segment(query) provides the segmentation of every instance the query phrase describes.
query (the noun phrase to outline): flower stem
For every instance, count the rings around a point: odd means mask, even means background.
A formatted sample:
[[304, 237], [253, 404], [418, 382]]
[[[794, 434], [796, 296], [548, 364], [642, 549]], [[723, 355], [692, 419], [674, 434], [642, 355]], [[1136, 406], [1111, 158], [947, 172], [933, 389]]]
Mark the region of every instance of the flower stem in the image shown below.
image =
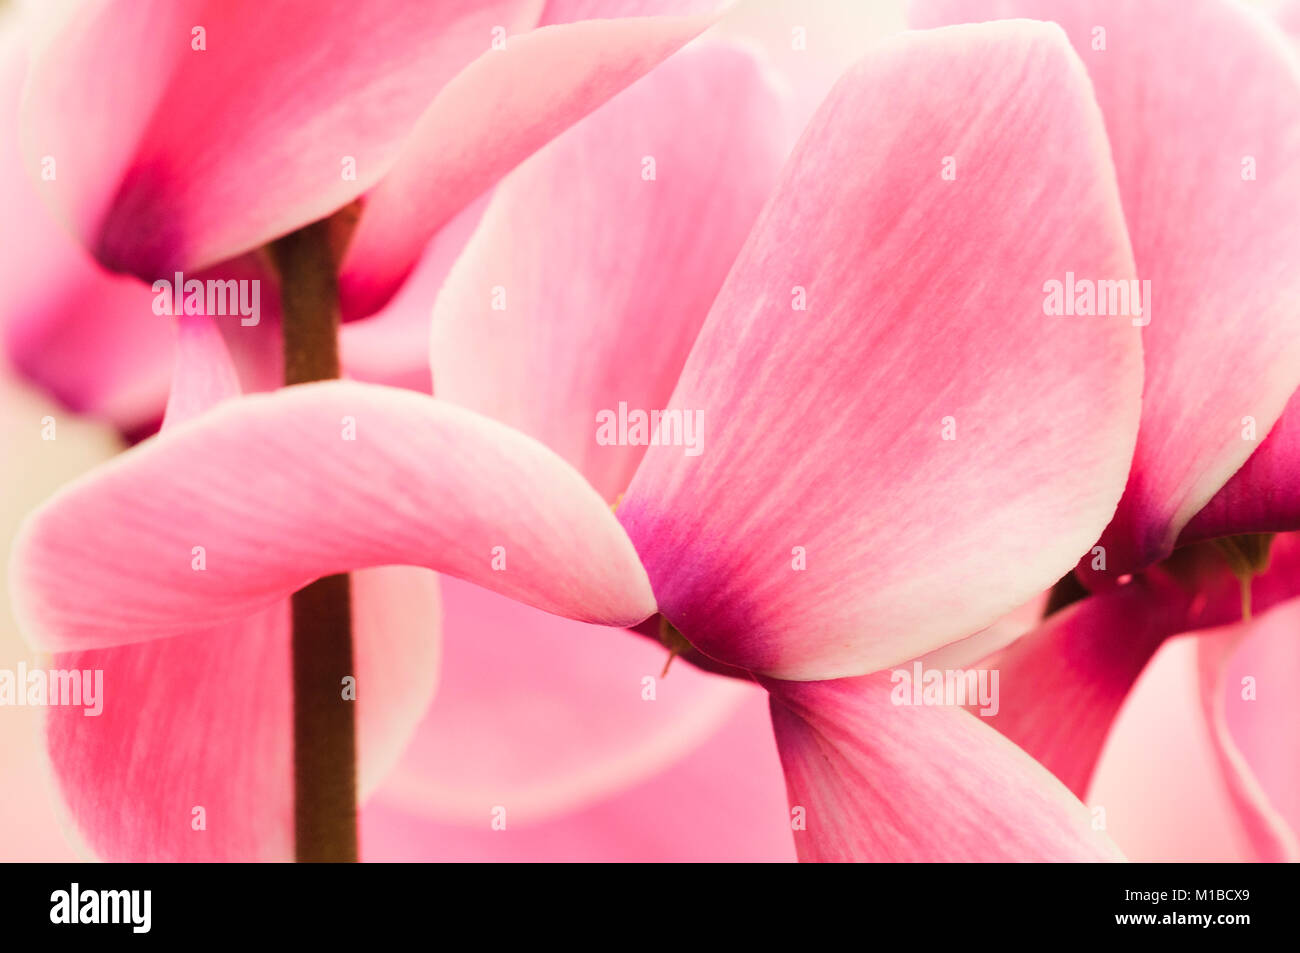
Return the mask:
[[[298, 862], [354, 862], [358, 859], [356, 753], [354, 701], [344, 697], [344, 679], [354, 675], [349, 576], [342, 574], [320, 578], [292, 596], [292, 660], [293, 682], [295, 854]], [[273, 242], [269, 248], [280, 275], [285, 386], [339, 377], [338, 333], [339, 311], [336, 268], [330, 246], [328, 222], [321, 220]]]

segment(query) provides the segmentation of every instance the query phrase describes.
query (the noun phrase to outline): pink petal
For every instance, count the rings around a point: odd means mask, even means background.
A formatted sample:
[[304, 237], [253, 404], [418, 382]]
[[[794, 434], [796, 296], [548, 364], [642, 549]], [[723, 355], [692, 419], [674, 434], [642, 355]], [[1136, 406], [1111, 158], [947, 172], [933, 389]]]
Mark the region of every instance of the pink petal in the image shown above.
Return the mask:
[[[23, 167], [17, 133], [10, 124], [0, 145], [0, 205], [13, 225], [0, 236], [0, 329], [3, 348], [16, 370], [74, 411], [104, 419], [127, 432], [158, 421], [166, 398], [171, 372], [171, 337], [167, 319], [153, 314], [151, 290], [136, 281], [104, 273], [47, 210], [40, 194], [56, 188], [57, 182], [32, 181]], [[0, 40], [0, 106], [8, 117], [15, 117], [27, 59], [16, 35], [9, 33]]]
[[794, 832], [800, 861], [1091, 861], [1124, 859], [1106, 836], [1093, 830], [1089, 811], [1039, 765], [974, 716], [953, 708], [892, 704], [890, 679], [884, 675], [816, 682], [764, 682], [772, 693], [771, 711], [793, 811], [802, 808], [807, 829]]
[[[87, 716], [81, 708], [54, 707], [47, 711], [47, 745], [61, 796], [87, 849], [97, 858], [115, 861], [265, 861], [293, 859], [292, 680], [290, 670], [289, 602], [283, 600], [248, 619], [148, 642], [53, 656], [52, 668], [103, 672], [103, 710], [98, 716]], [[394, 760], [431, 697], [436, 679], [438, 597], [436, 577], [412, 566], [369, 569], [352, 575], [361, 789], [371, 789]], [[201, 807], [204, 827], [195, 830], [196, 809]]]
[[[1081, 66], [1056, 27], [1017, 23], [899, 35], [842, 79], [806, 133], [715, 303], [672, 398], [671, 408], [702, 415], [702, 454], [687, 457], [682, 446], [650, 447], [618, 512], [646, 564], [662, 612], [706, 655], [751, 670], [797, 680], [872, 672], [975, 632], [1056, 581], [1103, 528], [1122, 489], [1137, 424], [1141, 369], [1138, 332], [1125, 318], [1071, 319], [1044, 316], [1044, 282], [1069, 270], [1120, 278], [1133, 273], [1102, 127]], [[1060, 139], [1077, 147], [1046, 151], [1024, 145]], [[946, 154], [956, 156], [956, 181], [941, 178]], [[808, 310], [795, 310], [802, 288]]]
[[[420, 114], [443, 85], [491, 44], [493, 28], [527, 29], [538, 10], [531, 0], [491, 0], [481, 3], [376, 0], [360, 17], [356, 5], [338, 0], [288, 0], [270, 5], [252, 0], [101, 0], [74, 13], [33, 61], [24, 106], [25, 141], [29, 167], [37, 169], [43, 156], [55, 157], [59, 177], [48, 197], [105, 266], [152, 280], [175, 269], [198, 270], [329, 214], [372, 187], [391, 167]], [[206, 49], [194, 50], [192, 27], [206, 29]], [[346, 157], [355, 158], [355, 177], [347, 177]]]
[[[1300, 617], [1300, 601], [1295, 601], [1251, 622], [1207, 633], [1199, 639], [1199, 666], [1202, 708], [1224, 780], [1244, 830], [1259, 860], [1276, 862], [1300, 860], [1300, 842], [1297, 837], [1300, 803], [1294, 783], [1300, 776], [1300, 758], [1296, 757], [1296, 732], [1300, 727], [1293, 686], [1300, 667], [1295, 638]], [[1255, 757], [1249, 760], [1236, 742], [1227, 717], [1230, 709], [1251, 743]], [[1229, 662], [1243, 641], [1248, 639], [1254, 660], [1241, 659], [1232, 668], [1247, 674], [1229, 681]], [[1272, 791], [1266, 790], [1253, 769], [1267, 771]], [[1250, 689], [1241, 683], [1244, 676], [1250, 678]], [[1267, 711], [1255, 710], [1262, 699]], [[1285, 815], [1278, 809], [1279, 803], [1287, 808]], [[1277, 803], [1270, 798], [1270, 793], [1280, 797]]]
[[432, 394], [432, 380], [429, 356], [430, 318], [436, 300], [449, 272], [477, 227], [487, 204], [486, 197], [470, 205], [440, 231], [429, 244], [415, 269], [397, 294], [381, 311], [366, 318], [342, 324], [339, 335], [340, 359], [346, 376], [352, 379], [401, 387]]
[[[252, 615], [208, 628], [181, 620], [177, 637], [54, 655], [52, 668], [81, 671], [81, 679], [96, 684], [97, 709], [55, 707], [47, 710], [46, 738], [53, 770], [67, 812], [88, 852], [103, 859], [166, 861], [286, 860], [292, 858], [293, 751], [290, 604], [284, 598]], [[412, 566], [368, 569], [351, 575], [357, 687], [359, 772], [363, 792], [392, 765], [433, 694], [438, 654], [438, 589], [435, 575]], [[175, 378], [164, 427], [169, 442], [176, 426], [239, 394], [235, 371], [211, 318], [197, 316], [180, 318]], [[123, 599], [121, 590], [104, 598]]]
[[1222, 772], [1214, 756], [1197, 691], [1196, 638], [1167, 640], [1141, 675], [1116, 719], [1088, 793], [1088, 803], [1103, 812], [1107, 831], [1129, 859], [1136, 862], [1207, 861], [1232, 862], [1255, 859], [1241, 829], [1236, 810], [1224, 789]]
[[877, 45], [883, 37], [905, 30], [905, 0], [820, 0], [815, 4], [802, 0], [765, 0], [737, 4], [711, 33], [715, 36], [736, 39], [761, 49], [770, 68], [779, 75], [793, 100], [787, 109], [786, 139], [791, 147], [841, 75]]
[[1295, 477], [1300, 471], [1300, 390], [1291, 398], [1279, 419], [1242, 466], [1184, 528], [1179, 538], [1180, 546], [1198, 540], [1247, 533], [1294, 531], [1300, 529], [1300, 482]]
[[[326, 382], [228, 402], [154, 441], [140, 445], [60, 494], [30, 518], [16, 547], [14, 590], [21, 600], [15, 611], [28, 637], [48, 650], [103, 647], [175, 634], [254, 614], [320, 576], [372, 566], [407, 563], [446, 571], [549, 611], [604, 624], [630, 625], [653, 613], [655, 602], [634, 551], [606, 505], [579, 475], [539, 444], [487, 419], [411, 392], [349, 382]], [[200, 555], [206, 560], [203, 572], [192, 569]]]
[[221, 336], [212, 318], [204, 315], [178, 317], [175, 368], [175, 382], [169, 398], [163, 423], [165, 429], [190, 419], [226, 400], [240, 395], [240, 387], [235, 368]]
[[377, 188], [370, 192], [344, 261], [340, 282], [344, 318], [364, 316], [383, 306], [410, 272], [430, 237], [451, 217], [532, 152], [644, 74], [713, 23], [715, 14], [594, 21], [543, 27], [508, 39], [504, 48], [487, 51], [444, 88], [420, 118], [399, 160]]
[[[1200, 565], [1181, 567], [1178, 577], [1163, 567], [1153, 568], [1126, 585], [1098, 593], [1053, 615], [1037, 630], [982, 663], [1000, 672], [1001, 710], [989, 719], [995, 727], [1039, 761], [1081, 797], [1087, 789], [1115, 718], [1147, 663], [1168, 637], [1190, 631], [1216, 627], [1237, 621], [1242, 613], [1240, 585], [1221, 556], [1211, 551], [1196, 555]], [[1300, 536], [1293, 534], [1274, 539], [1269, 570], [1252, 581], [1252, 604], [1258, 614], [1300, 594]]]
[[[1300, 65], [1280, 34], [1261, 14], [1218, 0], [1087, 0], [922, 0], [914, 6], [913, 22], [923, 25], [1015, 15], [1060, 21], [1087, 65], [1106, 122], [1139, 274], [1153, 289], [1152, 323], [1144, 329], [1146, 375], [1142, 422], [1129, 485], [1106, 537], [1108, 579], [1163, 558], [1190, 520], [1246, 460], [1258, 444], [1241, 438], [1245, 417], [1252, 417], [1262, 439], [1300, 384], [1300, 282], [1300, 232], [1293, 223], [1300, 218]], [[1105, 50], [1092, 49], [1097, 26], [1105, 28]], [[1254, 161], [1255, 179], [1243, 178], [1247, 156]]]
[[[781, 105], [752, 54], [733, 46], [706, 45], [682, 52], [630, 87], [527, 161], [498, 187], [483, 221], [449, 276], [434, 313], [431, 351], [438, 396], [498, 419], [544, 442], [581, 471], [604, 498], [613, 501], [627, 486], [646, 448], [597, 442], [599, 414], [616, 412], [621, 402], [641, 409], [664, 408], [709, 307], [776, 178], [782, 150], [772, 122]], [[653, 180], [644, 179], [644, 156], [655, 161]]]
[[606, 797], [581, 810], [536, 823], [526, 823], [507, 807], [505, 830], [492, 830], [490, 808], [461, 825], [435, 823], [417, 811], [406, 811], [389, 797], [386, 785], [362, 814], [363, 859], [374, 861], [645, 862], [766, 862], [794, 860], [788, 810], [763, 692], [751, 688], [743, 705], [724, 725], [689, 755], [632, 789]]
[[391, 800], [431, 819], [469, 824], [486, 823], [494, 806], [505, 805], [512, 821], [533, 823], [601, 801], [668, 768], [728, 720], [753, 687], [678, 664], [661, 677], [668, 654], [663, 647], [617, 632], [543, 613], [457, 580], [443, 579], [445, 652], [440, 693], [385, 787]]
[[[1300, 604], [1291, 601], [1258, 618], [1228, 661], [1225, 680], [1228, 691], [1225, 713], [1227, 725], [1242, 754], [1250, 764], [1261, 786], [1293, 833], [1300, 833], [1300, 759], [1295, 740], [1300, 721], [1296, 708], [1297, 698], [1291, 684], [1300, 668], [1297, 652], [1300, 642], [1295, 637]], [[1249, 675], [1258, 688], [1256, 701], [1247, 701], [1242, 695], [1243, 679]]]

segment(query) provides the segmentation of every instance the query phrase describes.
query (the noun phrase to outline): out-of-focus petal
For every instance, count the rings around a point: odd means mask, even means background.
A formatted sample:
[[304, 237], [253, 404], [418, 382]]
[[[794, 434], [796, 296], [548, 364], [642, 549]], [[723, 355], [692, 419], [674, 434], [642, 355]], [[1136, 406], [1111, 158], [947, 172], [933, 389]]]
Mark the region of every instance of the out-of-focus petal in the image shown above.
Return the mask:
[[59, 174], [47, 197], [104, 265], [151, 281], [178, 269], [194, 271], [241, 253], [341, 208], [374, 185], [389, 170], [424, 109], [449, 79], [491, 46], [494, 27], [512, 31], [532, 27], [539, 10], [536, 0], [492, 0], [471, 4], [441, 0], [376, 0], [362, 9], [339, 0], [99, 0], [77, 7], [34, 55], [23, 107], [25, 150], [30, 168], [53, 156]]
[[373, 566], [407, 563], [449, 572], [549, 611], [612, 625], [634, 624], [655, 610], [650, 588], [632, 546], [605, 504], [577, 473], [538, 443], [486, 418], [408, 391], [349, 382], [326, 382], [233, 400], [123, 455], [57, 496], [30, 519], [17, 545], [13, 575], [17, 615], [28, 637], [46, 649], [96, 648], [176, 634], [253, 614], [321, 576]]
[[6, 120], [0, 143], [0, 202], [11, 225], [0, 236], [0, 337], [9, 360], [25, 378], [41, 387], [72, 411], [106, 420], [127, 432], [157, 422], [167, 395], [171, 368], [171, 338], [168, 318], [154, 315], [152, 291], [135, 280], [105, 273], [53, 217], [39, 194], [59, 187], [57, 181], [32, 181], [23, 166], [17, 133], [14, 124], [27, 59], [16, 30], [8, 23], [0, 42], [0, 107]]
[[[1101, 120], [1078, 60], [1057, 27], [1023, 22], [901, 34], [843, 78], [807, 131], [715, 302], [669, 405], [702, 425], [701, 454], [689, 457], [682, 446], [650, 446], [617, 513], [645, 561], [662, 613], [706, 655], [755, 671], [798, 680], [872, 672], [975, 632], [1056, 581], [1101, 532], [1122, 490], [1138, 420], [1141, 367], [1139, 332], [1123, 317], [1069, 318], [1044, 314], [1044, 283], [1072, 271], [1125, 278], [1133, 271]], [[1070, 149], [1026, 149], [1034, 142], [1072, 142]]]
[[792, 811], [802, 808], [806, 829], [794, 831], [800, 861], [1092, 861], [1124, 859], [1105, 835], [1093, 829], [1089, 812], [1048, 772], [978, 718], [955, 708], [894, 704], [889, 676], [883, 675], [815, 682], [763, 681], [772, 693], [771, 709]]
[[1293, 40], [1300, 40], [1300, 0], [1284, 0], [1274, 11], [1274, 18]]
[[698, 745], [730, 717], [752, 686], [709, 675], [681, 663], [661, 678], [668, 650], [621, 631], [612, 631], [547, 614], [457, 580], [444, 578], [444, 655], [442, 684], [437, 698], [385, 788], [391, 797], [426, 818], [468, 824], [486, 823], [493, 806], [504, 806], [512, 820], [531, 824], [591, 804], [631, 786], [664, 769]]
[[[44, 396], [17, 381], [0, 359], [0, 457], [6, 461], [0, 469], [0, 571], [7, 573], [10, 557], [10, 543], [22, 519], [58, 485], [116, 453], [121, 448], [111, 428], [67, 413]], [[4, 764], [4, 779], [0, 786], [0, 860], [45, 862], [77, 860], [76, 854], [66, 841], [60, 817], [53, 808], [40, 729], [43, 712], [40, 708], [0, 705], [0, 764]], [[16, 673], [21, 662], [33, 670], [45, 663], [24, 644], [11, 613], [8, 587], [0, 585], [0, 669]]]
[[772, 120], [782, 108], [753, 55], [735, 46], [705, 45], [684, 51], [630, 87], [522, 165], [499, 185], [482, 223], [453, 270], [435, 308], [431, 350], [437, 396], [500, 420], [544, 442], [581, 471], [604, 498], [612, 502], [625, 489], [646, 447], [621, 443], [600, 440], [602, 413], [617, 417], [620, 404], [641, 412], [665, 407], [700, 326], [778, 174], [782, 148]]
[[1086, 64], [1106, 122], [1139, 276], [1150, 281], [1152, 304], [1143, 336], [1146, 369], [1141, 428], [1126, 493], [1102, 543], [1107, 548], [1107, 572], [1092, 572], [1090, 559], [1079, 564], [1082, 575], [1102, 584], [1168, 555], [1182, 530], [1259, 445], [1241, 436], [1248, 417], [1262, 439], [1300, 384], [1300, 228], [1300, 63], [1280, 32], [1257, 11], [1218, 0], [921, 0], [913, 5], [913, 22], [921, 26], [1015, 15], [1060, 22]]
[[465, 825], [438, 823], [390, 798], [387, 784], [362, 812], [362, 857], [372, 861], [710, 862], [789, 861], [795, 858], [781, 772], [773, 740], [764, 692], [752, 687], [740, 710], [700, 746], [677, 763], [631, 789], [604, 798], [578, 811], [533, 824], [520, 820], [504, 801], [505, 830], [492, 830], [493, 815], [489, 807]]
[[419, 258], [430, 237], [466, 205], [532, 152], [657, 65], [715, 21], [716, 13], [587, 21], [543, 27], [508, 39], [501, 48], [484, 53], [444, 87], [421, 117], [396, 164], [366, 197], [364, 209], [343, 263], [339, 286], [345, 320], [378, 311], [396, 291]]
[[729, 6], [727, 0], [547, 0], [538, 26], [568, 23], [581, 20], [676, 15], [713, 12]]

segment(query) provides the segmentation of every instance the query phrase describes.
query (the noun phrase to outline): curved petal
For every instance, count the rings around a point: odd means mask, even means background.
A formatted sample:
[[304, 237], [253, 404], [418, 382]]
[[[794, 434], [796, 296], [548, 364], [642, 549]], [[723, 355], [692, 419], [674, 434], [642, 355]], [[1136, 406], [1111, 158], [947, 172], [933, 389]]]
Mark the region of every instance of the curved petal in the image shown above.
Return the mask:
[[1106, 122], [1139, 275], [1151, 283], [1150, 324], [1143, 330], [1146, 373], [1141, 427], [1128, 488], [1102, 543], [1108, 548], [1107, 573], [1092, 573], [1089, 560], [1080, 564], [1080, 572], [1101, 585], [1168, 555], [1183, 528], [1241, 466], [1258, 444], [1241, 436], [1248, 417], [1261, 436], [1270, 430], [1300, 382], [1300, 243], [1300, 66], [1280, 32], [1258, 12], [1219, 0], [1085, 0], [919, 0], [912, 20], [920, 25], [1011, 16], [1056, 20], [1063, 25], [1087, 66]]
[[1250, 533], [1286, 532], [1300, 530], [1300, 480], [1295, 479], [1300, 470], [1300, 390], [1291, 397], [1282, 414], [1264, 439], [1241, 467], [1214, 496], [1189, 522], [1179, 537], [1179, 545], [1216, 537]]
[[[165, 861], [285, 860], [292, 858], [293, 751], [290, 601], [282, 599], [259, 612], [212, 627], [185, 624], [177, 637], [54, 655], [50, 668], [78, 673], [83, 693], [93, 685], [94, 707], [48, 707], [45, 725], [50, 761], [70, 822], [88, 852], [103, 859]], [[437, 678], [438, 590], [435, 574], [413, 566], [366, 569], [351, 576], [360, 786], [364, 793], [393, 762], [432, 697]], [[180, 318], [175, 378], [164, 426], [169, 440], [174, 427], [239, 394], [234, 368], [212, 320], [202, 315]]]
[[340, 278], [341, 303], [344, 319], [361, 317], [382, 307], [406, 278], [430, 238], [443, 224], [528, 155], [658, 64], [713, 23], [716, 14], [598, 20], [542, 27], [520, 36], [511, 36], [502, 48], [485, 52], [442, 90], [421, 117], [399, 159], [380, 184], [366, 196], [364, 209], [343, 261]]
[[802, 807], [806, 828], [794, 834], [800, 861], [1084, 861], [1123, 860], [1118, 850], [1103, 833], [1094, 830], [1088, 810], [1037, 763], [974, 716], [954, 708], [892, 704], [890, 680], [884, 673], [860, 678], [813, 682], [763, 681], [772, 693], [771, 712], [793, 812]]
[[631, 789], [601, 799], [580, 810], [531, 824], [519, 819], [507, 802], [493, 805], [506, 808], [506, 829], [492, 830], [490, 809], [484, 809], [470, 822], [458, 825], [439, 823], [390, 799], [386, 785], [361, 814], [363, 859], [368, 861], [647, 862], [769, 862], [795, 859], [780, 769], [763, 692], [751, 686], [742, 707], [693, 752]]
[[58, 184], [47, 196], [103, 265], [152, 281], [175, 270], [197, 270], [247, 250], [343, 207], [372, 186], [389, 170], [423, 110], [447, 81], [491, 45], [493, 28], [528, 29], [539, 15], [536, 0], [488, 0], [470, 5], [450, 0], [376, 0], [359, 21], [357, 5], [339, 0], [287, 0], [269, 5], [258, 0], [96, 0], [77, 7], [33, 59], [23, 107], [24, 138], [29, 166], [37, 171], [46, 155], [57, 162]]
[[[630, 625], [654, 612], [654, 600], [633, 548], [606, 506], [580, 476], [542, 446], [497, 423], [412, 392], [349, 382], [327, 382], [233, 400], [123, 455], [53, 499], [29, 520], [17, 545], [12, 586], [25, 635], [47, 649], [92, 648], [145, 640], [248, 616], [324, 575], [378, 565], [409, 564], [449, 572], [549, 611], [607, 624]], [[68, 564], [80, 567], [74, 579], [65, 571]]]
[[[1228, 661], [1225, 680], [1228, 691], [1225, 713], [1227, 726], [1242, 754], [1251, 765], [1262, 787], [1294, 834], [1300, 834], [1300, 752], [1295, 743], [1295, 729], [1300, 723], [1296, 710], [1297, 695], [1292, 689], [1293, 680], [1300, 667], [1297, 651], [1300, 641], [1295, 637], [1300, 619], [1300, 603], [1292, 601], [1257, 619]], [[1243, 695], [1247, 676], [1257, 691], [1254, 702]]]
[[780, 103], [752, 54], [735, 46], [707, 45], [684, 51], [627, 89], [526, 162], [499, 185], [480, 227], [452, 271], [435, 307], [431, 350], [437, 396], [500, 420], [544, 442], [581, 471], [609, 502], [626, 489], [645, 447], [599, 439], [601, 414], [615, 414], [621, 404], [644, 410], [664, 408], [701, 324], [777, 176], [782, 150], [772, 119], [780, 113]]
[[534, 823], [596, 803], [665, 769], [700, 744], [726, 720], [754, 687], [716, 678], [682, 664], [660, 677], [668, 656], [663, 646], [535, 610], [463, 582], [443, 578], [445, 651], [440, 692], [385, 786], [389, 799], [433, 820], [485, 825], [493, 806], [504, 805], [512, 822]]
[[[1174, 564], [1152, 568], [1126, 585], [1095, 594], [1051, 616], [1036, 630], [983, 662], [983, 666], [1000, 671], [1000, 708], [989, 721], [1081, 796], [1086, 792], [1114, 720], [1143, 669], [1169, 636], [1229, 624], [1241, 619], [1241, 590], [1227, 563], [1215, 551], [1201, 547], [1197, 552], [1180, 550]], [[1275, 538], [1268, 571], [1252, 580], [1252, 604], [1257, 615], [1300, 594], [1300, 535], [1292, 534]]]
[[[1222, 776], [1244, 831], [1258, 859], [1265, 862], [1299, 861], [1300, 843], [1297, 838], [1300, 803], [1294, 783], [1300, 775], [1300, 760], [1296, 756], [1295, 731], [1300, 725], [1294, 698], [1294, 680], [1300, 672], [1300, 657], [1295, 650], [1300, 601], [1296, 601], [1254, 620], [1204, 635], [1198, 641], [1198, 667], [1202, 708]], [[1229, 724], [1229, 711], [1252, 745], [1253, 761], [1239, 748]], [[1237, 659], [1233, 658], [1248, 640], [1253, 659]], [[1253, 767], [1268, 773], [1271, 791], [1264, 788]], [[1247, 672], [1228, 682], [1230, 661], [1237, 672]], [[1270, 726], [1270, 713], [1281, 718]], [[1253, 710], [1262, 702], [1267, 712]], [[1281, 797], [1276, 803], [1269, 794]]]
[[[901, 34], [843, 78], [809, 128], [714, 304], [669, 405], [702, 425], [701, 454], [689, 457], [680, 446], [650, 446], [618, 512], [646, 565], [662, 612], [699, 650], [723, 662], [788, 679], [826, 678], [875, 671], [976, 631], [1055, 582], [1104, 527], [1122, 490], [1138, 418], [1141, 367], [1139, 334], [1126, 318], [1070, 318], [1044, 315], [1044, 283], [1069, 271], [1125, 278], [1133, 272], [1102, 127], [1082, 67], [1056, 27], [1018, 22]], [[1077, 148], [1044, 151], [1024, 143], [1068, 140]], [[956, 179], [944, 178], [945, 156], [955, 157]]]
[[1087, 803], [1103, 815], [1110, 836], [1133, 862], [1238, 862], [1253, 860], [1253, 852], [1240, 828], [1236, 809], [1224, 788], [1221, 768], [1216, 761], [1197, 693], [1196, 638], [1168, 639], [1140, 676], [1117, 717], [1089, 789]]

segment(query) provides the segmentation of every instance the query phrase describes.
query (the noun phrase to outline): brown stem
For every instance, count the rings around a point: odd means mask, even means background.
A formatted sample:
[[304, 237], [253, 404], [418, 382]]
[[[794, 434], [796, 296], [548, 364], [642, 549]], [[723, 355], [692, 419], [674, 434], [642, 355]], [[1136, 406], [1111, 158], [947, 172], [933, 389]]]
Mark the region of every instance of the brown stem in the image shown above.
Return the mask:
[[[298, 862], [354, 862], [358, 859], [355, 712], [354, 692], [345, 698], [345, 679], [354, 676], [349, 576], [341, 574], [318, 579], [292, 596], [292, 658], [293, 682], [295, 855]], [[336, 378], [339, 374], [338, 338], [339, 316], [337, 280], [327, 221], [322, 220], [277, 240], [269, 248], [280, 275], [285, 385]]]

